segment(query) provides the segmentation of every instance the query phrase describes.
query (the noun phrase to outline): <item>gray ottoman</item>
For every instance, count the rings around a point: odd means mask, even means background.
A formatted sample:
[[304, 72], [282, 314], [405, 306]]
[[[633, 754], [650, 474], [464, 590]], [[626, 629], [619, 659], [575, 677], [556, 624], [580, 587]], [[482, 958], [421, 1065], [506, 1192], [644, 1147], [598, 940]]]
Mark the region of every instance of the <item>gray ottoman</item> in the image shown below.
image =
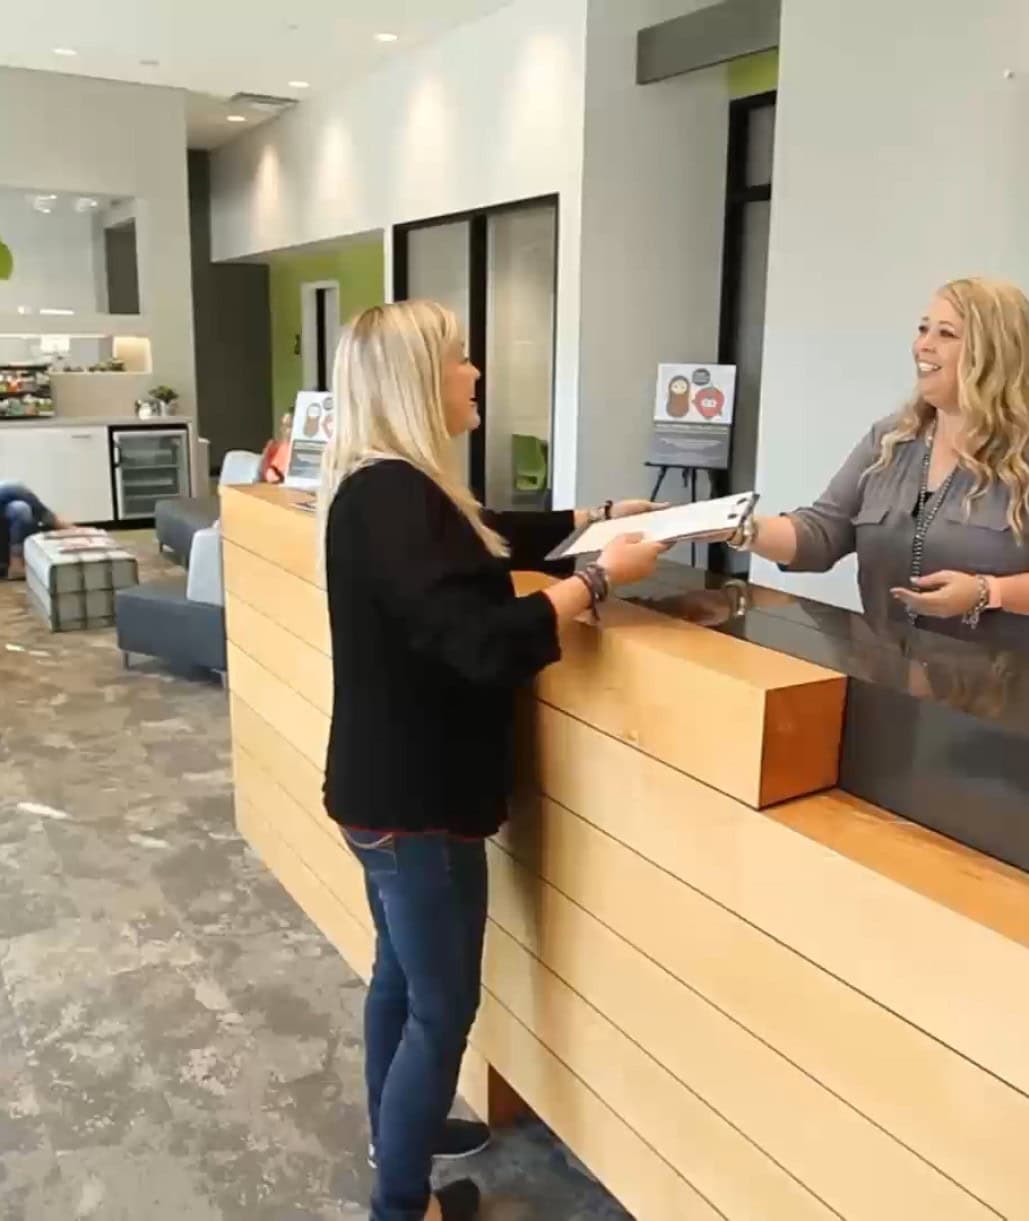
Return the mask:
[[137, 561], [130, 553], [122, 549], [103, 531], [85, 528], [31, 535], [25, 542], [24, 555], [29, 603], [53, 631], [106, 627], [114, 622], [116, 592], [122, 588], [135, 585], [138, 579]]
[[118, 644], [128, 664], [133, 654], [156, 657], [177, 668], [210, 670], [222, 673], [226, 670], [226, 641], [224, 611], [222, 606], [187, 599], [187, 577], [181, 576], [147, 583], [118, 592], [115, 611]]

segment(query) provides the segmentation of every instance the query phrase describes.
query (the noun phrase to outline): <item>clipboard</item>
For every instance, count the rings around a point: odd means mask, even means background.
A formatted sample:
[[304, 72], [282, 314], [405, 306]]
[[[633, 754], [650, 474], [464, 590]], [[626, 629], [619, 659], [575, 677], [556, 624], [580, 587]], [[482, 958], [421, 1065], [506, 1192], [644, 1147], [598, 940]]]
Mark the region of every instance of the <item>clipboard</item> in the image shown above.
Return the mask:
[[649, 540], [671, 544], [679, 542], [724, 542], [731, 538], [753, 513], [759, 498], [758, 493], [751, 492], [695, 503], [685, 504], [614, 520], [608, 520], [587, 524], [568, 537], [546, 557], [548, 562], [599, 554], [611, 541], [622, 535], [639, 533]]

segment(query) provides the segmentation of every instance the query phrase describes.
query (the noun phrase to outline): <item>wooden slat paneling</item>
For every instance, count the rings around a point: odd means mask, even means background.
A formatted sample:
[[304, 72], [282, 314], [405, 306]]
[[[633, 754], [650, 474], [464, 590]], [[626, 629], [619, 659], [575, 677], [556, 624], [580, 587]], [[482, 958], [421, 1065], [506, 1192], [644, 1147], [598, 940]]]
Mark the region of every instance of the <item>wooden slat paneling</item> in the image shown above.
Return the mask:
[[230, 638], [228, 649], [228, 670], [230, 691], [262, 715], [274, 729], [318, 767], [324, 767], [329, 733], [329, 718], [281, 680], [277, 678], [233, 643]]
[[314, 516], [291, 507], [302, 495], [286, 488], [270, 486], [230, 487], [221, 490], [221, 531], [224, 539], [268, 560], [273, 566], [318, 585], [318, 561], [315, 520]]
[[[665, 987], [676, 977], [930, 1161], [1014, 1217], [1018, 1201], [1029, 1199], [1029, 1175], [1020, 1134], [1029, 1126], [1029, 1100], [805, 960], [566, 811], [552, 805], [543, 816], [544, 843], [517, 822], [508, 833], [518, 852], [557, 886], [670, 972]], [[233, 710], [235, 738], [285, 790], [281, 795], [268, 788], [269, 809], [306, 841], [305, 855], [315, 864], [338, 834], [320, 810], [320, 772], [261, 718], [234, 699]], [[697, 1070], [681, 1063], [695, 1045], [678, 1043], [678, 1029], [696, 1029], [698, 1019], [653, 999], [640, 1005], [641, 986], [628, 986], [624, 972], [612, 966], [600, 981], [614, 988], [610, 994], [583, 993], [607, 1016], [616, 1015], [632, 1037], [695, 1089]], [[752, 1068], [743, 1077], [742, 1103], [765, 1110], [765, 1123], [777, 1124], [776, 1098], [791, 1096], [778, 1080], [760, 1079]], [[559, 957], [553, 964], [564, 979], [597, 961], [596, 946], [582, 946], [563, 935], [545, 941]], [[502, 866], [494, 868], [493, 914], [511, 932], [520, 932]], [[824, 1116], [813, 1126], [800, 1122], [803, 1111], [792, 1105], [780, 1136], [809, 1141], [821, 1157]], [[554, 901], [543, 886], [526, 894], [536, 938], [549, 938], [549, 922], [538, 917], [541, 903]], [[710, 1100], [710, 1088], [704, 1095], [755, 1139], [757, 1135], [720, 1095]], [[333, 873], [352, 875], [346, 886], [356, 892], [361, 885], [355, 864], [347, 853]], [[863, 1164], [852, 1156], [861, 1145], [845, 1125], [844, 1166]], [[319, 827], [308, 832], [286, 792]], [[739, 807], [744, 819], [763, 825], [761, 816]], [[833, 1169], [831, 1141], [823, 1163], [826, 1174]], [[713, 1062], [705, 1054], [698, 1066], [710, 1071]], [[785, 1152], [777, 1148], [775, 1154], [792, 1167]]]
[[313, 815], [328, 817], [323, 814], [322, 789], [323, 768], [318, 766], [275, 730], [268, 720], [234, 693], [231, 697], [231, 709], [234, 747], [241, 747], [253, 758], [259, 760], [263, 769], [303, 808]]
[[324, 817], [311, 814], [298, 805], [244, 749], [234, 751], [234, 767], [237, 787], [245, 807], [278, 828], [279, 837], [307, 866], [346, 909], [351, 918], [371, 935], [372, 921], [366, 898], [364, 876], [360, 865], [346, 846], [340, 832]]
[[[494, 848], [491, 917], [540, 959], [487, 961], [486, 985], [640, 1135], [729, 1216], [760, 1202], [768, 1219], [829, 1215], [817, 1196], [849, 1217], [905, 1221], [920, 1209], [937, 1218], [982, 1218], [986, 1211], [895, 1141], [576, 906]], [[267, 756], [258, 763], [241, 744], [237, 749], [237, 783], [244, 802], [267, 819], [276, 818], [294, 852], [357, 920], [368, 924], [361, 871], [327, 817], [301, 807], [272, 777]], [[617, 855], [606, 868], [582, 842], [574, 839], [565, 855], [567, 868], [585, 866], [598, 892], [617, 893], [630, 909], [641, 901], [632, 872]], [[659, 885], [649, 891], [675, 927], [696, 927], [695, 913], [687, 926]], [[572, 1005], [555, 976], [570, 983], [585, 1000]], [[812, 1190], [803, 1190], [758, 1150], [762, 1149]], [[541, 1025], [535, 1021], [526, 997], [538, 999]], [[736, 969], [748, 974], [749, 962], [740, 958]], [[877, 1176], [865, 1174], [869, 1163], [877, 1166]], [[551, 811], [550, 827], [561, 812]]]
[[[695, 991], [697, 980], [682, 982], [548, 884], [542, 884], [497, 847], [491, 851], [491, 918], [580, 996], [672, 1076], [835, 1211], [853, 1221], [908, 1221], [914, 1217], [985, 1219], [991, 1214], [983, 1204]], [[730, 1217], [744, 1216], [761, 1204], [767, 1186], [748, 1185], [744, 1161], [731, 1173], [723, 1151], [711, 1147], [713, 1132], [691, 1130], [691, 1107], [671, 1104], [660, 1074], [648, 1072], [625, 1051], [605, 1053], [641, 1097], [597, 1091]], [[581, 1015], [572, 1028], [553, 1016], [561, 1009], [550, 993], [534, 997], [528, 989], [543, 987], [532, 971], [509, 956], [487, 976], [489, 987], [590, 1085], [595, 1079], [579, 1069], [585, 1049], [574, 1044], [588, 1025]], [[598, 852], [577, 855], [574, 839], [560, 873], [566, 878], [568, 865], [614, 899], [608, 906], [629, 908], [648, 903], [661, 912], [667, 927], [702, 942], [705, 926], [691, 927], [674, 901], [673, 885], [639, 891], [640, 876], [607, 869]], [[888, 1044], [876, 1050], [901, 1076], [898, 1104], [920, 1101], [903, 1090], [903, 1074]], [[750, 961], [742, 953], [729, 967], [748, 978]], [[832, 1009], [809, 1015], [827, 1025], [835, 1020]], [[526, 1017], [526, 1005], [539, 1005], [539, 1025]], [[668, 1114], [689, 1134], [669, 1132]], [[1007, 1195], [1017, 1198], [1009, 1164]], [[978, 1178], [998, 1193], [988, 1174], [977, 1170]], [[791, 976], [786, 972], [778, 986], [788, 994]], [[731, 1177], [742, 1195], [725, 1193]], [[946, 1094], [946, 1084], [935, 1084], [936, 1098]], [[712, 958], [723, 948], [716, 943], [706, 949]], [[623, 859], [613, 855], [608, 863], [620, 866]], [[767, 1217], [780, 1215], [767, 1206]]]
[[[554, 800], [708, 897], [1023, 1092], [1029, 1095], [1029, 1064], [1025, 1032], [1029, 1027], [1029, 959], [1024, 948], [706, 787], [553, 709], [538, 707], [531, 773]], [[649, 903], [641, 913], [656, 934], [664, 927]]]
[[225, 605], [226, 619], [229, 636], [235, 646], [275, 677], [290, 687], [327, 717], [332, 715], [333, 689], [331, 665], [324, 655], [232, 593], [227, 593]]
[[331, 653], [326, 596], [322, 589], [274, 566], [264, 559], [226, 540], [223, 544], [223, 560], [226, 591], [247, 603], [328, 657]]
[[[485, 987], [641, 1138], [671, 1165], [726, 1217], [760, 1216], [765, 1221], [827, 1221], [835, 1214], [791, 1174], [771, 1160], [747, 1134], [735, 1128], [565, 984], [496, 924], [490, 923], [484, 970]], [[599, 946], [578, 942], [578, 949], [591, 954]], [[875, 1216], [877, 1221], [902, 1215], [882, 1213]]]

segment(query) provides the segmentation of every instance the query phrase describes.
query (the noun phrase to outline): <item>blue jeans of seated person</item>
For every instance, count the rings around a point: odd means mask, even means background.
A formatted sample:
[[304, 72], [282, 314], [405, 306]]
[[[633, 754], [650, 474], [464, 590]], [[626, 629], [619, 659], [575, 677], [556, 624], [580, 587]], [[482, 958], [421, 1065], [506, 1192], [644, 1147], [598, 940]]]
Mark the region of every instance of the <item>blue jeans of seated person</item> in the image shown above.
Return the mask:
[[456, 1093], [459, 1070], [479, 1002], [488, 889], [485, 843], [456, 840], [444, 834], [396, 835], [347, 829], [344, 833], [365, 874], [366, 888], [377, 936], [375, 964], [365, 1007], [366, 1078], [371, 1132], [379, 1169], [369, 1221], [422, 1221], [429, 1204], [432, 1159]]
[[0, 482], [0, 508], [7, 522], [10, 548], [20, 549], [26, 538], [40, 530], [51, 529], [55, 522], [55, 516], [29, 488], [17, 482]]
[[0, 482], [0, 516], [3, 520], [0, 530], [0, 577], [6, 577], [12, 554], [20, 555], [26, 538], [39, 530], [52, 528], [55, 523], [54, 515], [26, 486], [14, 482]]

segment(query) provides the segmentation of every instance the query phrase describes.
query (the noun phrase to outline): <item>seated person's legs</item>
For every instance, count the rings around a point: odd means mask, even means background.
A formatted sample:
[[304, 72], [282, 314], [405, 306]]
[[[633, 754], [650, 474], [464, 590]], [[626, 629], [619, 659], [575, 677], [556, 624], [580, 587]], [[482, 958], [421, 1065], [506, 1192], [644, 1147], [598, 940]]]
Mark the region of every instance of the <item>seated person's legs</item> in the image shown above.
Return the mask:
[[8, 541], [8, 560], [7, 565], [8, 577], [12, 579], [21, 579], [24, 575], [23, 547], [25, 539], [38, 530], [35, 515], [30, 504], [20, 499], [7, 501], [2, 510], [6, 522]]

